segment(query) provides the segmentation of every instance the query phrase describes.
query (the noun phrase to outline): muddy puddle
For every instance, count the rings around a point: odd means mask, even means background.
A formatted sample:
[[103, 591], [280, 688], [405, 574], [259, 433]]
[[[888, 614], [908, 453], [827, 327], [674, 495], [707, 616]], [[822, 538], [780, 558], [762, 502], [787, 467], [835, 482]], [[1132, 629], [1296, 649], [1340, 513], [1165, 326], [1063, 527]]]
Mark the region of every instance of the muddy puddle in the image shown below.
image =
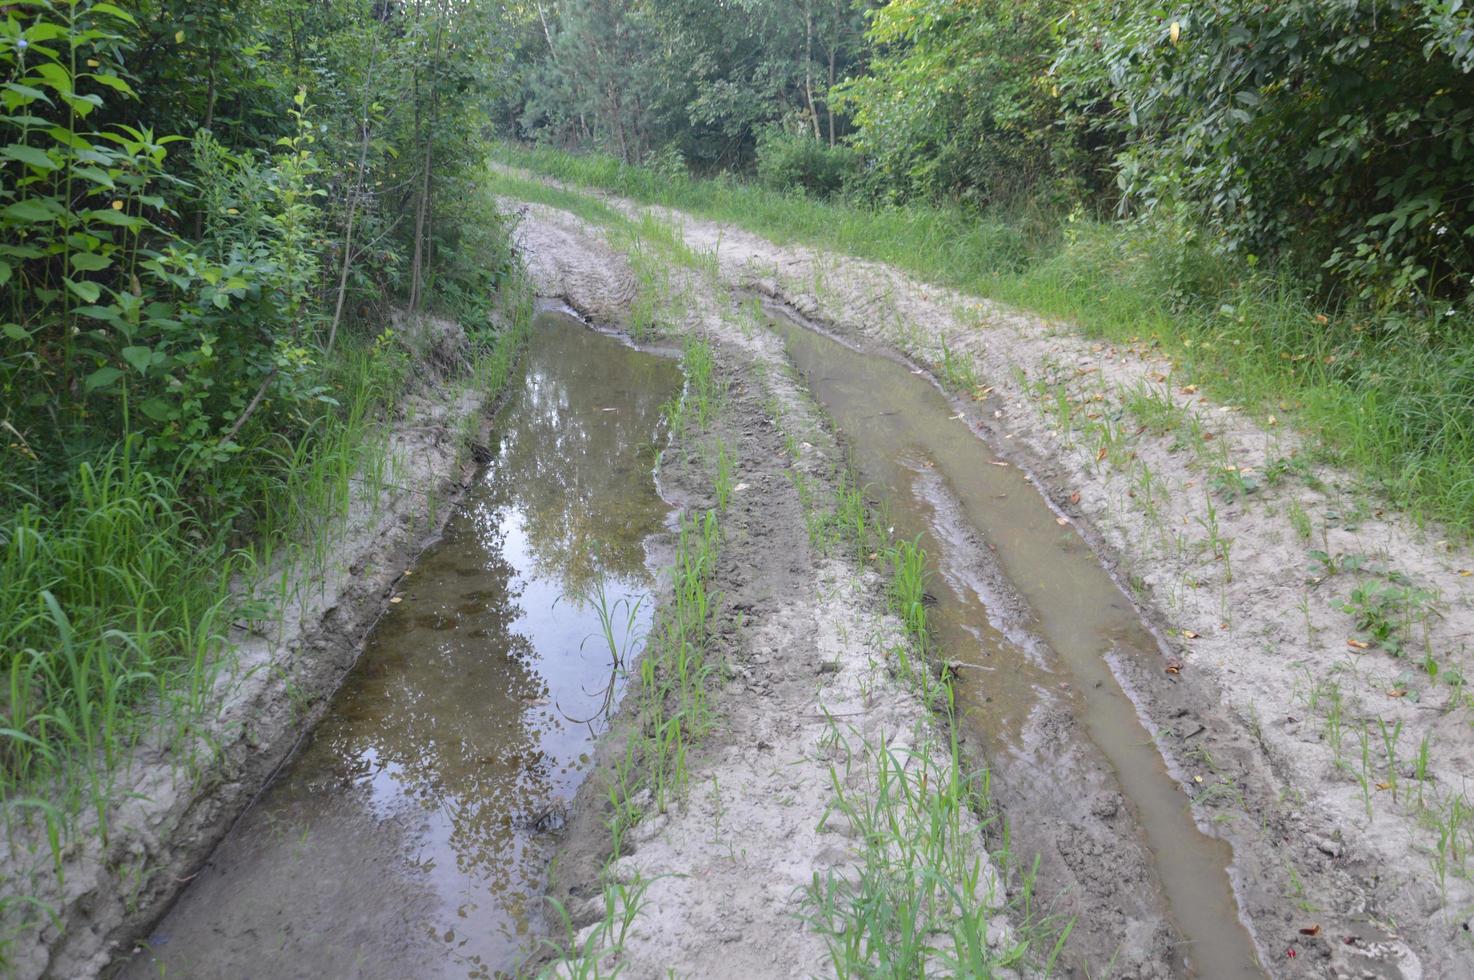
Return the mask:
[[[622, 639], [634, 604], [647, 595], [669, 510], [657, 493], [654, 474], [662, 432], [660, 406], [682, 383], [675, 362], [636, 351], [558, 312], [539, 314], [523, 368], [493, 431], [490, 460], [449, 521], [442, 540], [397, 584], [396, 596], [327, 714], [289, 765], [234, 828], [137, 955], [113, 974], [130, 978], [484, 978], [513, 967], [539, 932], [542, 898], [556, 831], [587, 767], [611, 680], [609, 651], [591, 595], [600, 587]], [[632, 619], [636, 632], [649, 625], [648, 599]]]
[[1112, 974], [1133, 964], [1165, 963], [1173, 974], [1217, 978], [1263, 976], [1226, 872], [1232, 855], [1226, 843], [1202, 833], [1111, 664], [1139, 657], [1162, 669], [1157, 640], [1075, 530], [1057, 515], [1020, 470], [1000, 462], [930, 379], [899, 360], [854, 349], [773, 307], [768, 311], [811, 390], [844, 438], [868, 495], [883, 503], [898, 536], [922, 538], [936, 572], [929, 589], [939, 600], [931, 615], [944, 657], [957, 666], [959, 707], [968, 741], [979, 746], [993, 774], [992, 787], [1008, 818], [1015, 861], [1041, 860], [1040, 885], [1054, 912], [1077, 917], [1062, 963], [1080, 975]]

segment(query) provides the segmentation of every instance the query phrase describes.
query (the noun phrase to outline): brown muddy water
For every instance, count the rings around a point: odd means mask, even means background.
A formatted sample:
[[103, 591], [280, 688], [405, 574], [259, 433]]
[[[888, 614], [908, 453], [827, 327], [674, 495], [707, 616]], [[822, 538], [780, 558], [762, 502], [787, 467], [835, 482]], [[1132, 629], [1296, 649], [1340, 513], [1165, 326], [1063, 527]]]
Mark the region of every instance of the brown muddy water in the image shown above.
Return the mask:
[[[652, 558], [669, 516], [653, 478], [663, 434], [660, 405], [680, 388], [681, 374], [673, 361], [637, 351], [558, 312], [544, 312], [536, 319], [521, 378], [495, 422], [491, 459], [448, 523], [443, 537], [396, 586], [396, 596], [325, 717], [287, 767], [239, 822], [135, 957], [114, 974], [129, 978], [485, 978], [515, 966], [538, 934], [553, 835], [585, 774], [612, 670], [592, 593], [600, 582], [623, 639], [629, 612], [651, 589]], [[649, 600], [633, 616], [637, 634], [649, 624]]]
[[[880, 498], [898, 536], [921, 537], [937, 573], [931, 586], [940, 601], [930, 614], [944, 657], [958, 665], [957, 698], [965, 733], [980, 742], [1011, 825], [1014, 856], [1027, 864], [1037, 849], [1054, 851], [1075, 882], [1056, 898], [1059, 911], [1080, 913], [1075, 935], [1084, 939], [1093, 910], [1070, 895], [1082, 888], [1109, 896], [1119, 920], [1108, 935], [1067, 947], [1065, 960], [1084, 975], [1111, 974], [1114, 956], [1153, 942], [1141, 922], [1165, 915], [1181, 933], [1169, 954], [1174, 972], [1218, 979], [1263, 976], [1226, 870], [1233, 856], [1227, 844], [1202, 832], [1111, 664], [1131, 657], [1161, 662], [1158, 641], [1073, 527], [1059, 525], [1058, 515], [1019, 469], [1002, 465], [934, 382], [898, 359], [857, 350], [774, 307], [768, 311], [800, 372], [844, 439], [867, 493]], [[1113, 847], [1147, 867], [1148, 882], [1112, 880], [1125, 872], [1112, 860]], [[1137, 824], [1124, 843], [1084, 827], [1129, 824]], [[1054, 854], [1042, 866], [1047, 880]]]

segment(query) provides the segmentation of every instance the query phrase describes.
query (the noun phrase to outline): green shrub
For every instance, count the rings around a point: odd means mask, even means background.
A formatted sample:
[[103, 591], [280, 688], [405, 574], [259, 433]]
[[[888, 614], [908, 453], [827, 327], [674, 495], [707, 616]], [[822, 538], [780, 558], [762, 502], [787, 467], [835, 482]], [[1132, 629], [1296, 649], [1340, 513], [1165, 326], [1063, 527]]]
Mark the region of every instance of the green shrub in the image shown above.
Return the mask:
[[760, 137], [757, 148], [757, 168], [760, 181], [768, 188], [781, 191], [797, 190], [815, 197], [828, 198], [840, 192], [857, 169], [857, 157], [854, 151], [846, 147], [829, 145], [808, 135], [788, 133], [780, 129], [770, 129]]

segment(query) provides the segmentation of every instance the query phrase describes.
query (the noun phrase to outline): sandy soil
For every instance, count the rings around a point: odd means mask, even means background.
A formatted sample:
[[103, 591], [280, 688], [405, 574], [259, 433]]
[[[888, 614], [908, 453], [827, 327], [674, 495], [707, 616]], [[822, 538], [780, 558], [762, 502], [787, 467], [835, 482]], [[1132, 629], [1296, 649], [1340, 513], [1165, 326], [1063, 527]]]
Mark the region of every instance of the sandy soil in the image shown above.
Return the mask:
[[[1468, 639], [1474, 632], [1469, 549], [1382, 506], [1345, 474], [1302, 461], [1299, 438], [1283, 424], [1205, 399], [1150, 346], [1116, 347], [1092, 342], [1072, 330], [924, 283], [884, 266], [801, 247], [777, 245], [734, 228], [611, 200], [630, 214], [649, 209], [681, 227], [691, 248], [716, 253], [725, 285], [759, 291], [855, 341], [894, 350], [943, 375], [943, 347], [971, 358], [986, 389], [966, 408], [985, 445], [1027, 470], [1134, 594], [1146, 619], [1171, 638], [1173, 663], [1116, 666], [1200, 820], [1232, 843], [1237, 891], [1268, 971], [1277, 976], [1457, 976], [1474, 971], [1470, 913], [1474, 898], [1459, 848], [1439, 839], [1474, 763], [1474, 736], [1466, 693], [1448, 680], [1471, 670]], [[631, 288], [597, 233], [565, 215], [533, 207], [522, 230], [540, 286], [599, 316]], [[1340, 605], [1360, 583], [1410, 583], [1430, 594], [1412, 613], [1401, 658], [1380, 649]], [[691, 860], [719, 870], [718, 848], [691, 843], [713, 838], [714, 806], [694, 790], [692, 807], [658, 828], [636, 857], [646, 874]], [[824, 636], [806, 610], [786, 614], [801, 633], [784, 635], [779, 618], [751, 624], [734, 659], [776, 674], [768, 686], [781, 690], [791, 665], [761, 652], [787, 635], [807, 651]], [[722, 765], [758, 790], [763, 767], [742, 739], [764, 723], [733, 711], [734, 739], [714, 737], [703, 764], [717, 773], [729, 819], [736, 819]], [[1176, 408], [1168, 432], [1139, 424], [1127, 401], [1144, 390]], [[707, 915], [705, 904], [683, 905], [672, 883], [666, 944]], [[775, 866], [733, 876], [760, 890], [793, 871]], [[734, 352], [763, 344], [708, 323]], [[686, 933], [686, 943], [712, 941], [721, 930]], [[715, 922], [745, 922], [736, 904]], [[1397, 738], [1389, 763], [1381, 723]], [[797, 560], [798, 543], [769, 561]], [[1062, 399], [1070, 405], [1071, 425], [1054, 410]], [[1436, 679], [1423, 666], [1426, 656], [1439, 665]], [[803, 730], [789, 741], [803, 755]]]
[[[799, 495], [786, 472], [791, 466], [822, 485], [834, 472], [841, 455], [805, 392], [787, 372], [781, 343], [770, 332], [737, 330], [733, 296], [692, 274], [680, 273], [677, 287], [688, 317], [669, 326], [711, 338], [729, 392], [713, 434], [737, 450], [737, 487], [725, 519], [725, 537], [714, 586], [725, 597], [721, 648], [725, 680], [716, 693], [717, 726], [689, 756], [690, 790], [683, 802], [638, 824], [612, 873], [620, 882], [655, 879], [619, 960], [628, 976], [768, 977], [830, 974], [824, 938], [803, 922], [805, 890], [817, 876], [853, 874], [859, 852], [853, 829], [829, 811], [834, 795], [830, 769], [839, 765], [849, 788], [863, 792], [869, 774], [863, 765], [843, 766], [830, 717], [857, 756], [863, 741], [926, 752], [937, 734], [924, 707], [885, 667], [883, 653], [900, 636], [874, 575], [811, 549]], [[564, 214], [532, 205], [524, 216], [517, 238], [537, 289], [598, 317], [618, 319], [634, 292], [627, 265], [594, 230]], [[601, 874], [608, 847], [605, 775], [624, 744], [616, 727], [573, 816], [557, 869], [554, 896], [568, 903], [576, 925], [589, 929], [602, 917]], [[662, 467], [661, 490], [683, 508], [712, 506], [708, 466], [692, 445]], [[1014, 934], [1001, 911], [989, 931], [996, 948], [1006, 948]], [[798, 460], [786, 455], [783, 431], [802, 435]], [[974, 818], [973, 836], [990, 880], [999, 881], [990, 865]]]
[[[9, 891], [17, 882], [31, 881], [28, 891], [56, 910], [58, 920], [34, 922], [28, 907], [9, 907], [0, 916], [0, 927], [17, 936], [12, 977], [77, 979], [98, 976], [125, 945], [148, 929], [320, 716], [330, 696], [356, 660], [362, 641], [383, 610], [401, 574], [433, 539], [475, 467], [454, 435], [469, 415], [490, 415], [487, 397], [427, 370], [424, 385], [402, 404], [389, 436], [390, 481], [402, 489], [387, 489], [377, 504], [360, 498], [332, 535], [321, 575], [304, 570], [293, 572], [288, 591], [298, 597], [260, 633], [237, 622], [211, 699], [219, 713], [202, 719], [186, 743], [153, 741], [140, 744], [120, 770], [107, 849], [86, 829], [65, 845], [64, 888], [58, 887], [45, 834], [18, 832], [0, 859], [0, 876]], [[448, 365], [466, 345], [458, 326], [436, 321], [416, 348]]]

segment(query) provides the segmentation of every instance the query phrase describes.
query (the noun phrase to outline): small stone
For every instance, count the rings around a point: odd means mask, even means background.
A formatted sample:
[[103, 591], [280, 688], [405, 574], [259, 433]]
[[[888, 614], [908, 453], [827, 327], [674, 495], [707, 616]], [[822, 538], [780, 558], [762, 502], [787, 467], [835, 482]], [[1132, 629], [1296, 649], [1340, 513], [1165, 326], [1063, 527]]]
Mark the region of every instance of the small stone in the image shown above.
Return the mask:
[[1341, 842], [1332, 838], [1322, 838], [1316, 842], [1316, 848], [1323, 853], [1334, 858], [1339, 858], [1343, 852], [1343, 846]]

